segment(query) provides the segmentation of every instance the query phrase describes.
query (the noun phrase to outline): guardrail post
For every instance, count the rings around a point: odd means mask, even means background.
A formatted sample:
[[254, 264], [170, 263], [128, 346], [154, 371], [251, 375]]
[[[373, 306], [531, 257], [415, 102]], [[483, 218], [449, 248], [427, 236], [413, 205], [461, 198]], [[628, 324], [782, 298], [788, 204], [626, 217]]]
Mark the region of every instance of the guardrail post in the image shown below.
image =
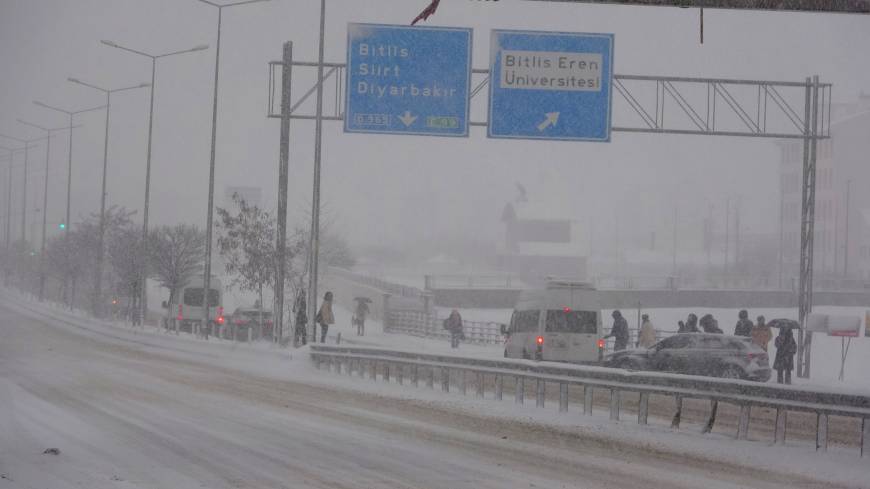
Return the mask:
[[818, 413], [817, 418], [817, 426], [816, 449], [818, 451], [826, 452], [828, 447], [828, 415], [825, 413]]
[[[496, 374], [495, 381], [495, 399], [499, 401], [503, 400], [503, 392], [504, 376], [501, 374]], [[866, 421], [865, 419], [865, 424], [870, 424]]]
[[740, 405], [740, 411], [738, 420], [737, 435], [737, 439], [740, 440], [747, 439], [749, 427], [751, 410], [751, 405], [747, 404]]
[[466, 387], [466, 370], [462, 369], [459, 372], [459, 385], [460, 393], [465, 396], [467, 392]]
[[411, 381], [412, 385], [416, 388], [419, 384], [418, 379], [419, 378], [418, 373], [418, 366], [415, 364], [411, 366]]
[[480, 371], [477, 375], [477, 384], [476, 393], [478, 398], [485, 398], [485, 384], [484, 386], [485, 379], [485, 375]]
[[252, 341], [252, 328], [248, 327], [250, 328], [247, 328], [247, 342], [250, 344]]
[[515, 398], [515, 403], [519, 404], [523, 404], [524, 398], [524, 378], [519, 376], [516, 377]]
[[592, 415], [593, 397], [593, 387], [590, 385], [584, 385], [584, 411], [583, 411], [585, 415]]
[[863, 457], [866, 455], [870, 456], [870, 418], [863, 418], [862, 423], [862, 432], [861, 455]]
[[377, 362], [373, 360], [369, 363], [369, 368], [370, 380], [376, 381], [377, 379]]
[[449, 378], [449, 370], [444, 367], [440, 367], [440, 378], [442, 386], [442, 392], [448, 393], [450, 385]]
[[559, 412], [568, 412], [568, 383], [560, 383]]
[[359, 359], [358, 362], [358, 374], [360, 378], [364, 378], [365, 376], [365, 364], [363, 359]]
[[322, 357], [321, 359], [320, 355], [315, 355], [314, 359], [315, 361], [315, 366], [317, 370], [321, 370], [322, 366], [321, 367], [322, 361]]
[[536, 379], [536, 407], [541, 408], [545, 407], [545, 385], [546, 385], [545, 381], [541, 379]]
[[390, 363], [386, 362], [385, 361], [384, 366], [383, 380], [388, 383], [390, 382]]
[[404, 364], [397, 364], [396, 367], [396, 374], [397, 382], [399, 385], [403, 385], [404, 369]]
[[786, 437], [786, 429], [787, 411], [782, 408], [777, 408], [776, 414], [775, 429], [775, 440], [774, 440], [776, 444], [784, 444]]
[[641, 392], [639, 397], [638, 416], [638, 424], [644, 425], [648, 424], [649, 398], [649, 393], [645, 392]]
[[615, 421], [619, 421], [620, 401], [620, 391], [616, 389], [610, 389], [610, 420]]
[[352, 376], [353, 374], [353, 359], [348, 357], [346, 367], [346, 372], [345, 372], [348, 376]]
[[435, 367], [429, 367], [428, 370], [427, 383], [427, 387], [431, 389], [434, 389], [434, 381]]
[[680, 425], [681, 421], [682, 408], [683, 404], [683, 400], [681, 396], [676, 396], [675, 400], [676, 406], [676, 412], [672, 420], [671, 429], [678, 429]]
[[340, 375], [342, 372], [342, 363], [343, 363], [341, 358], [335, 358], [334, 362], [335, 366], [335, 372]]

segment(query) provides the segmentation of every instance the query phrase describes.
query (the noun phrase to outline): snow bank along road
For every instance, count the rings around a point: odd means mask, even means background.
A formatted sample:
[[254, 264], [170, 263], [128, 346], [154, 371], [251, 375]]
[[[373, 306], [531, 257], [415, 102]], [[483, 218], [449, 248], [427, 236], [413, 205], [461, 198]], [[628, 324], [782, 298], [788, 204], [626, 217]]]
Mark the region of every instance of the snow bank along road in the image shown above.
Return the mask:
[[[580, 430], [482, 415], [444, 403], [362, 392], [320, 379], [305, 358], [290, 359], [283, 353], [191, 343], [185, 344], [122, 331], [110, 337], [39, 319], [7, 306], [0, 306], [0, 488], [131, 488], [395, 488], [682, 488], [867, 487], [868, 479], [862, 479], [852, 456], [842, 471], [830, 471], [833, 458], [818, 459], [821, 469], [816, 480], [779, 467], [741, 466], [695, 454], [586, 435]], [[43, 454], [46, 448], [59, 448], [59, 455]]]

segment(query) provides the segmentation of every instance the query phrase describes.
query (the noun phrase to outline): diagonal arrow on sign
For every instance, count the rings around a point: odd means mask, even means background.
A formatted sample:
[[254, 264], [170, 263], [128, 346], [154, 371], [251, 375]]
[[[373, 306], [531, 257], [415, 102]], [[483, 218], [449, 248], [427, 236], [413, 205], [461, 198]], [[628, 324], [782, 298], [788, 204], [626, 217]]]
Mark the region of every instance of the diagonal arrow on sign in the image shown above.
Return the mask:
[[411, 115], [410, 111], [406, 111], [403, 115], [398, 117], [401, 122], [407, 127], [408, 127], [416, 121], [418, 117], [416, 116]]
[[537, 129], [542, 132], [546, 129], [551, 126], [555, 126], [558, 121], [560, 113], [558, 112], [551, 112], [545, 114], [546, 118], [544, 121], [537, 125]]

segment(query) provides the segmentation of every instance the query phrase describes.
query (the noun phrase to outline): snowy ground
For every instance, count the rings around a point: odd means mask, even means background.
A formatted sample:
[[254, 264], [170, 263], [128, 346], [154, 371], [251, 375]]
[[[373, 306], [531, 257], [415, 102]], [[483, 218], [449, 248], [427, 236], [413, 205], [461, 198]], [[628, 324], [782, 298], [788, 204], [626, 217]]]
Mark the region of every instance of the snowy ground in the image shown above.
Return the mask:
[[[719, 435], [701, 436], [691, 429], [674, 432], [660, 426], [639, 427], [630, 421], [612, 422], [602, 416], [558, 415], [555, 410], [475, 399], [319, 372], [310, 367], [305, 349], [289, 352], [266, 345], [238, 345], [78, 320], [35, 320], [24, 300], [0, 300], [2, 335], [0, 346], [0, 488], [133, 487], [356, 487], [485, 488], [538, 487], [624, 488], [867, 487], [867, 465], [852, 448], [818, 454], [806, 443], [779, 447], [757, 442], [738, 442]], [[41, 454], [52, 446], [60, 449], [59, 456]], [[434, 349], [447, 347], [429, 342], [421, 346]]]

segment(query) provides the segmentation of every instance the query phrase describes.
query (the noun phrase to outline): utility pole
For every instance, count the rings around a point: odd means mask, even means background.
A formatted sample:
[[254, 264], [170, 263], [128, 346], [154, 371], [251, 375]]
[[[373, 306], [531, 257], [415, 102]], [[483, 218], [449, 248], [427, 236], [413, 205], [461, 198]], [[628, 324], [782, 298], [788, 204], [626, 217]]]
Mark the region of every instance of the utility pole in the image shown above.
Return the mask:
[[275, 305], [273, 338], [280, 344], [283, 337], [284, 325], [284, 291], [286, 267], [286, 236], [289, 157], [290, 119], [292, 103], [291, 97], [292, 75], [292, 42], [286, 42], [283, 47], [282, 86], [281, 117], [278, 180], [277, 239], [276, 249], [277, 253], [277, 264], [275, 288]]
[[739, 272], [740, 256], [740, 207], [738, 204], [735, 209], [735, 243], [734, 260], [733, 262], [736, 268], [737, 267]]
[[309, 280], [309, 317], [313, 324], [311, 342], [317, 343], [317, 325], [315, 320], [317, 311], [319, 259], [320, 207], [320, 191], [322, 147], [323, 97], [323, 74], [326, 0], [321, 0], [318, 55], [315, 126], [315, 143], [311, 233], [310, 239]]
[[726, 199], [725, 218], [725, 241], [724, 264], [724, 268], [723, 272], [726, 276], [728, 274], [730, 247], [730, 197]]
[[675, 205], [674, 211], [673, 232], [673, 252], [672, 275], [675, 279], [677, 275], [677, 255], [678, 233], [677, 225], [678, 223], [678, 209]]
[[784, 240], [784, 207], [785, 193], [784, 186], [785, 184], [783, 175], [780, 175], [780, 195], [779, 218], [779, 237], [778, 260], [778, 287], [781, 291], [783, 287], [783, 258], [784, 250], [783, 252]]

